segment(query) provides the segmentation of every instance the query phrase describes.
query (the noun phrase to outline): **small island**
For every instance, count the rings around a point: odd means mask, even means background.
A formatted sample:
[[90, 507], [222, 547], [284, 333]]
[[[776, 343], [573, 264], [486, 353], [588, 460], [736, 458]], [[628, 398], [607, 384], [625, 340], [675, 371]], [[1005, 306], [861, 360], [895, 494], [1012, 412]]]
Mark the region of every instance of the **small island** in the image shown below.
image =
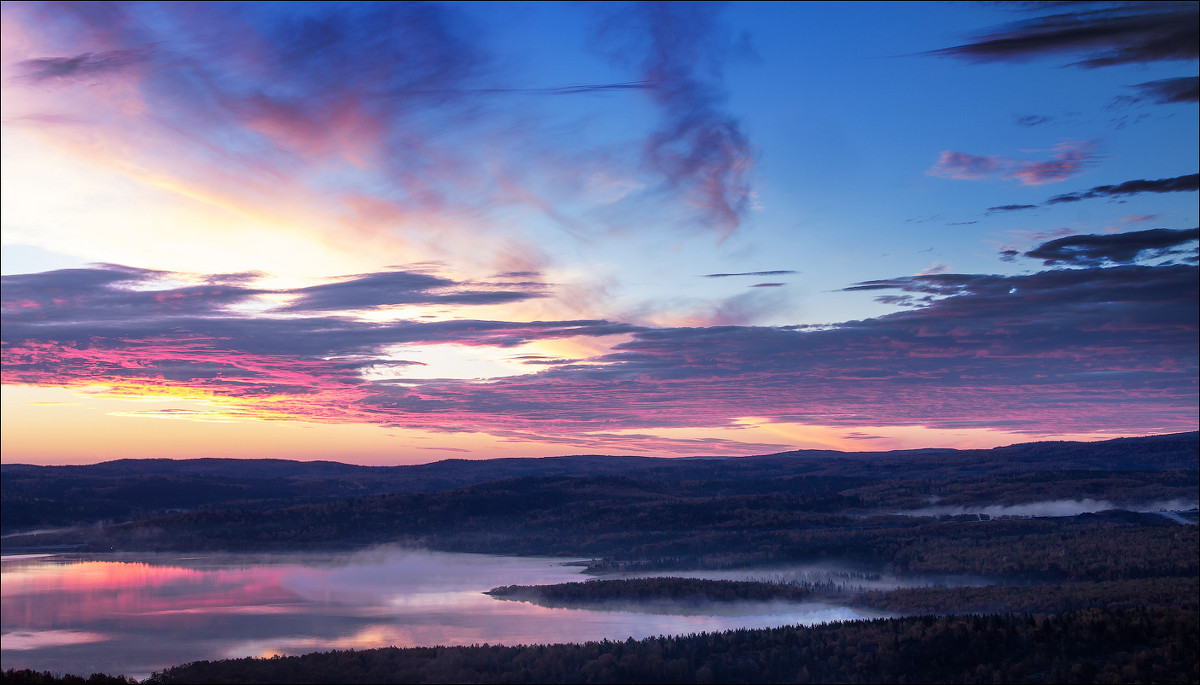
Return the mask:
[[[632, 602], [647, 604], [675, 602], [704, 603], [747, 601], [817, 601], [829, 595], [814, 585], [759, 581], [719, 580], [669, 576], [619, 579], [602, 579], [546, 585], [508, 585], [494, 588], [483, 593], [501, 599], [523, 601], [550, 607], [602, 608], [606, 604], [617, 602]], [[831, 585], [828, 591], [836, 591]]]

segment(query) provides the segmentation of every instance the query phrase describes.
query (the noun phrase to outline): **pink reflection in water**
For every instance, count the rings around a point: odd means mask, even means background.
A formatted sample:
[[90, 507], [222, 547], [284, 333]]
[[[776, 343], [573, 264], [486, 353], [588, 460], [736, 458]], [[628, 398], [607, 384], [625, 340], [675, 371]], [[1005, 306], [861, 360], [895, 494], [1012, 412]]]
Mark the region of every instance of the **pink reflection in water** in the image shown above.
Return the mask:
[[157, 614], [186, 613], [197, 615], [233, 610], [280, 610], [278, 605], [299, 602], [298, 596], [279, 584], [284, 569], [269, 566], [232, 570], [208, 570], [134, 562], [90, 561], [65, 561], [56, 559], [19, 562], [3, 565], [1, 607], [5, 626], [15, 623], [29, 629], [87, 625], [97, 621], [129, 617], [149, 618]]
[[568, 560], [439, 553], [385, 548], [352, 555], [233, 555], [203, 558], [147, 557], [126, 561], [83, 559], [5, 559], [3, 563], [3, 667], [89, 674], [95, 672], [120, 673], [140, 678], [167, 666], [194, 660], [386, 646], [543, 643], [611, 639], [848, 619], [859, 615], [841, 607], [789, 604], [744, 604], [707, 613], [647, 613], [627, 606], [618, 611], [555, 609], [492, 598], [481, 593], [497, 585], [554, 583], [581, 580], [580, 567], [563, 564]]

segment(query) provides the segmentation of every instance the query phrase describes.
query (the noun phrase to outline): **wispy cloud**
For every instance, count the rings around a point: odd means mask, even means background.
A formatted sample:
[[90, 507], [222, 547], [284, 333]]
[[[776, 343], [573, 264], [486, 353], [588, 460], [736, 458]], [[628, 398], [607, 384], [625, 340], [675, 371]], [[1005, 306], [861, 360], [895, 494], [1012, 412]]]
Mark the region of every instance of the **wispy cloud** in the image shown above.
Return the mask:
[[1015, 23], [1001, 32], [981, 37], [964, 44], [935, 51], [929, 54], [957, 57], [977, 62], [1017, 61], [1059, 55], [1084, 55], [1075, 65], [1090, 68], [1161, 61], [1178, 61], [1195, 60], [1198, 55], [1196, 27], [1200, 14], [1193, 2], [1157, 2], [1153, 3], [1076, 3], [1049, 6], [1068, 10]]
[[97, 78], [108, 72], [118, 71], [148, 61], [152, 47], [138, 49], [114, 50], [96, 53], [84, 53], [69, 57], [52, 57], [23, 60], [17, 65], [22, 71], [25, 78], [38, 82], [59, 80], [70, 81]]
[[1177, 103], [1200, 102], [1200, 77], [1190, 76], [1177, 78], [1163, 79], [1139, 84], [1134, 87], [1141, 91], [1144, 96], [1151, 98], [1158, 104]]
[[728, 48], [716, 26], [717, 5], [704, 4], [644, 2], [631, 8], [623, 6], [604, 21], [600, 34], [606, 42], [618, 46], [613, 52], [623, 61], [637, 61], [650, 96], [659, 108], [662, 123], [644, 142], [644, 163], [700, 212], [702, 219], [725, 236], [735, 231], [750, 206], [750, 176], [754, 157], [751, 144], [738, 119], [724, 108], [725, 94], [718, 75]]
[[990, 207], [987, 211], [991, 213], [1002, 212], [1021, 211], [1046, 206], [1099, 198], [1112, 198], [1147, 193], [1193, 192], [1200, 190], [1200, 174], [1192, 174], [1183, 176], [1153, 180], [1140, 179], [1128, 181], [1119, 184], [1096, 186], [1088, 190], [1054, 196], [1041, 204], [1009, 204]]
[[756, 276], [766, 276], [789, 275], [799, 273], [792, 270], [769, 270], [765, 271], [742, 272], [734, 273], [720, 273], [704, 274], [703, 277], [708, 278], [724, 278], [733, 277]]
[[[537, 242], [512, 217], [543, 217], [582, 241], [651, 213], [669, 223], [706, 226], [722, 237], [736, 229], [748, 207], [752, 144], [728, 109], [719, 73], [725, 61], [715, 8], [703, 5], [645, 5], [615, 33], [638, 49], [626, 52], [625, 77], [606, 82], [526, 83], [504, 56], [490, 52], [477, 24], [451, 3], [388, 3], [281, 5], [116, 4], [6, 5], [6, 29], [20, 40], [5, 42], [19, 58], [21, 98], [6, 97], [6, 117], [63, 148], [141, 182], [267, 223], [342, 248], [385, 252], [393, 261], [456, 258], [467, 268], [502, 270], [493, 254], [538, 252]], [[600, 96], [649, 99], [661, 116], [615, 136], [575, 136], [562, 133], [563, 111], [580, 121], [607, 116], [603, 110], [562, 106]], [[48, 121], [73, 123], [49, 130]]]
[[1051, 205], [1104, 197], [1115, 197], [1145, 193], [1192, 192], [1200, 190], [1200, 174], [1190, 174], [1190, 175], [1153, 180], [1133, 180], [1114, 185], [1103, 185], [1094, 187], [1086, 191], [1064, 194], [1050, 198], [1045, 204]]
[[964, 180], [1009, 179], [1019, 180], [1024, 185], [1040, 185], [1062, 181], [1079, 174], [1091, 165], [1096, 159], [1095, 142], [1064, 142], [1055, 146], [1053, 158], [1045, 161], [1026, 161], [1004, 156], [981, 156], [948, 150], [942, 152], [937, 162], [927, 171], [928, 175]]
[[1014, 120], [1017, 125], [1025, 127], [1034, 127], [1046, 124], [1051, 122], [1054, 118], [1046, 116], [1029, 114], [1031, 115], [1014, 115]]
[[990, 213], [997, 212], [1001, 212], [1018, 211], [1037, 208], [1040, 205], [1026, 204], [1009, 204], [1007, 205], [1002, 205], [990, 207], [986, 210]]

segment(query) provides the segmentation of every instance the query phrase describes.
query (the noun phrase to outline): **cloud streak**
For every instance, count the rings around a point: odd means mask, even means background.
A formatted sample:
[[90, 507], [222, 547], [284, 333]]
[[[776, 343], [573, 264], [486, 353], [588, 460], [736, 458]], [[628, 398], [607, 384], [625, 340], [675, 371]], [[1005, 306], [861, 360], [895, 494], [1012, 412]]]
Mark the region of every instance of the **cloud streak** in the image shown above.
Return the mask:
[[927, 175], [963, 180], [988, 180], [993, 179], [1018, 180], [1024, 185], [1040, 185], [1062, 181], [1081, 173], [1094, 163], [1097, 157], [1094, 142], [1064, 142], [1055, 146], [1052, 159], [1044, 161], [1025, 161], [1003, 156], [981, 156], [948, 150], [942, 152], [937, 162], [927, 171]]
[[301, 288], [281, 293], [299, 296], [288, 308], [302, 311], [325, 310], [346, 310], [408, 304], [443, 304], [466, 305], [503, 304], [542, 296], [527, 285], [524, 290], [474, 289], [446, 278], [418, 272], [396, 271], [360, 275], [338, 282]]
[[1128, 181], [1119, 184], [1096, 186], [1088, 190], [1054, 196], [1041, 204], [1012, 204], [989, 207], [988, 212], [1001, 212], [1018, 211], [1091, 199], [1121, 197], [1146, 193], [1194, 192], [1200, 189], [1200, 174], [1191, 174], [1183, 176], [1153, 180], [1140, 179]]
[[799, 272], [791, 270], [768, 270], [766, 271], [740, 272], [736, 273], [718, 273], [704, 274], [703, 278], [724, 278], [733, 277], [756, 276], [765, 276], [792, 275]]
[[150, 47], [141, 49], [114, 50], [97, 53], [84, 53], [71, 57], [36, 58], [21, 61], [17, 66], [23, 71], [25, 78], [37, 82], [61, 80], [66, 81], [74, 81], [99, 77], [109, 72], [116, 72], [147, 61], [151, 51]]
[[1191, 174], [1177, 177], [1153, 180], [1133, 180], [1114, 185], [1107, 185], [1097, 186], [1085, 191], [1055, 196], [1046, 201], [1047, 205], [1059, 204], [1103, 197], [1117, 197], [1146, 193], [1194, 192], [1200, 189], [1200, 174]]
[[1177, 103], [1200, 102], [1200, 77], [1192, 76], [1176, 78], [1164, 79], [1139, 84], [1134, 87], [1141, 91], [1144, 96], [1152, 98], [1156, 103], [1162, 104]]

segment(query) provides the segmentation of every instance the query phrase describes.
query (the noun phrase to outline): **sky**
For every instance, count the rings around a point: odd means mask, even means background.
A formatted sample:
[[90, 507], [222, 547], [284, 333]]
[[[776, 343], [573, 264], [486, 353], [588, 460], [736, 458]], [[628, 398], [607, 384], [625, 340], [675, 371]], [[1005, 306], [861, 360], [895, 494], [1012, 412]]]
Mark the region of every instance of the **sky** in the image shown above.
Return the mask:
[[1198, 429], [1198, 7], [1197, 3], [3, 3], [2, 20], [3, 463], [72, 464], [122, 458], [265, 457], [392, 465], [458, 458], [597, 454], [669, 456], [762, 454], [801, 448], [857, 450], [993, 446], [1038, 440], [1093, 440]]

